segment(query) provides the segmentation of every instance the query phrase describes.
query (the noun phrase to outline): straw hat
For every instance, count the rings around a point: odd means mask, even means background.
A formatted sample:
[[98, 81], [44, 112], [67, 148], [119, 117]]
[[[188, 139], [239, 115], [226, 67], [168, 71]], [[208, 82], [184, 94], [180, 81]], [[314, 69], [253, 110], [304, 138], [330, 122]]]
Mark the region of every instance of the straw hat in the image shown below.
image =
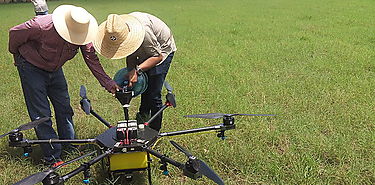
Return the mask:
[[89, 43], [93, 41], [98, 31], [98, 25], [96, 19], [82, 7], [78, 7], [71, 5], [60, 5], [53, 11], [52, 18], [55, 28], [59, 35], [65, 40], [73, 44], [80, 45], [84, 45]]
[[138, 19], [133, 16], [127, 14], [121, 15], [114, 14], [110, 14], [104, 22], [99, 25], [99, 30], [96, 38], [93, 43], [96, 51], [105, 57], [111, 59], [120, 59], [126, 57], [136, 51], [141, 45], [144, 39], [145, 31], [142, 24]]

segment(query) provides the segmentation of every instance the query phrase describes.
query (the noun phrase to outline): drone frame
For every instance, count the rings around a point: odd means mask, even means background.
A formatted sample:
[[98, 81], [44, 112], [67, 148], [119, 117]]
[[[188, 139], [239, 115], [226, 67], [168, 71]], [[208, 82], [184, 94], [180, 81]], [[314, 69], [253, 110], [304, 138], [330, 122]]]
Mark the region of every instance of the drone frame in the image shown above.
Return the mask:
[[[168, 132], [158, 132], [148, 127], [149, 124], [168, 107], [176, 107], [175, 97], [169, 84], [165, 82], [165, 86], [168, 91], [165, 103], [158, 112], [153, 115], [148, 121], [144, 123], [145, 127], [145, 132], [147, 131], [153, 135], [142, 143], [137, 143], [137, 152], [147, 152], [147, 167], [140, 169], [130, 169], [122, 170], [131, 172], [148, 169], [148, 180], [149, 184], [152, 184], [150, 162], [151, 164], [151, 158], [150, 154], [160, 159], [162, 165], [160, 169], [163, 170], [163, 174], [168, 174], [167, 164], [170, 164], [184, 171], [183, 174], [193, 179], [200, 178], [203, 174], [218, 184], [224, 184], [220, 177], [202, 161], [201, 161], [192, 155], [176, 143], [171, 141], [172, 145], [182, 152], [188, 157], [188, 161], [184, 164], [176, 161], [150, 148], [156, 143], [156, 141], [162, 137], [182, 135], [201, 132], [216, 131], [221, 139], [225, 139], [224, 131], [235, 129], [235, 121], [233, 115], [222, 115], [223, 123], [217, 125], [191, 129]], [[16, 131], [9, 134], [9, 146], [14, 147], [20, 147], [24, 148], [24, 156], [28, 156], [31, 151], [31, 146], [38, 144], [52, 144], [56, 143], [60, 144], [64, 143], [79, 144], [96, 144], [100, 146], [102, 153], [90, 160], [81, 164], [79, 167], [66, 174], [61, 176], [53, 171], [44, 178], [42, 179], [44, 184], [52, 185], [53, 184], [62, 184], [69, 179], [81, 172], [84, 172], [84, 183], [89, 183], [89, 179], [90, 175], [89, 170], [91, 166], [112, 154], [123, 151], [121, 147], [117, 147], [113, 144], [118, 142], [112, 137], [117, 137], [113, 134], [116, 132], [117, 126], [112, 126], [109, 122], [104, 119], [92, 109], [90, 102], [87, 98], [85, 86], [81, 86], [80, 95], [82, 99], [80, 102], [82, 108], [87, 114], [91, 114], [106, 126], [109, 128], [94, 139], [75, 139], [63, 140], [59, 139], [41, 140], [30, 140], [23, 138], [23, 134], [19, 131]], [[124, 111], [125, 121], [129, 123], [129, 117], [128, 112], [129, 104], [132, 98], [132, 92], [130, 91], [123, 90], [116, 92], [115, 96], [123, 106]], [[28, 184], [27, 179], [33, 175], [27, 177], [15, 184], [16, 185]], [[130, 148], [135, 146], [130, 145], [124, 148]], [[111, 136], [113, 140], [107, 140]], [[204, 170], [200, 171], [200, 168], [205, 168]]]

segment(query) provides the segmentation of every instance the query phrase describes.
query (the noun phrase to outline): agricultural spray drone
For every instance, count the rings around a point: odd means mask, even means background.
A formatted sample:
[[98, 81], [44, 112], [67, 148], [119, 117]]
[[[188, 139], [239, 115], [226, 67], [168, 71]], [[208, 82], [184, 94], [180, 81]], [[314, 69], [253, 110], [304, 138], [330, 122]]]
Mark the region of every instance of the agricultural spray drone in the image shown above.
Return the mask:
[[[95, 138], [91, 139], [79, 139], [61, 140], [57, 139], [45, 140], [30, 140], [25, 138], [22, 131], [34, 128], [49, 119], [49, 117], [42, 118], [23, 125], [7, 133], [0, 136], [0, 138], [9, 135], [9, 146], [14, 147], [20, 147], [24, 149], [24, 155], [27, 156], [31, 151], [31, 146], [39, 144], [63, 143], [80, 144], [94, 144], [98, 146], [98, 150], [78, 157], [62, 164], [47, 169], [43, 171], [29, 176], [14, 184], [17, 185], [28, 185], [42, 182], [45, 185], [60, 185], [79, 173], [83, 172], [83, 183], [90, 183], [90, 167], [94, 164], [100, 161], [107, 161], [104, 164], [110, 175], [119, 174], [124, 175], [126, 179], [132, 180], [132, 172], [148, 170], [148, 182], [152, 185], [151, 170], [151, 155], [159, 159], [160, 167], [164, 175], [169, 175], [168, 166], [169, 164], [181, 169], [184, 175], [190, 178], [195, 179], [205, 176], [220, 185], [224, 184], [223, 180], [204, 162], [192, 154], [174, 141], [169, 141], [173, 146], [187, 156], [187, 161], [183, 163], [174, 160], [165, 155], [158, 152], [152, 148], [158, 139], [165, 137], [201, 132], [216, 131], [219, 138], [225, 138], [224, 132], [235, 128], [235, 121], [234, 116], [242, 115], [247, 116], [274, 116], [269, 114], [227, 114], [217, 113], [189, 115], [184, 117], [199, 118], [207, 118], [209, 119], [222, 118], [223, 122], [217, 125], [207, 127], [169, 132], [159, 132], [150, 128], [149, 124], [168, 107], [176, 107], [175, 95], [172, 92], [172, 87], [167, 83], [163, 83], [167, 90], [166, 101], [162, 108], [145, 123], [139, 123], [135, 120], [130, 120], [128, 110], [131, 100], [134, 96], [134, 91], [126, 86], [121, 90], [116, 92], [115, 96], [119, 101], [123, 107], [125, 120], [119, 122], [114, 126], [97, 114], [92, 108], [90, 101], [87, 97], [85, 87], [81, 86], [80, 93], [81, 99], [80, 103], [83, 110], [86, 114], [95, 116], [101, 122], [109, 128]], [[83, 163], [75, 169], [64, 175], [57, 174], [57, 170], [61, 167], [82, 159], [91, 155], [91, 159]]]

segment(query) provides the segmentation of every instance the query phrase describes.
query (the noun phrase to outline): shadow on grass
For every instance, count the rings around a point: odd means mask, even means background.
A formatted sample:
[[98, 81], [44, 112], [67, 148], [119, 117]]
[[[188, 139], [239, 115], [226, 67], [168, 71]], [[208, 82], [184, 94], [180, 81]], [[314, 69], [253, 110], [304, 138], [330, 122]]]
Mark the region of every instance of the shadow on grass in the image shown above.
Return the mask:
[[[108, 157], [100, 161], [98, 165], [95, 166], [96, 175], [95, 176], [97, 183], [103, 185], [113, 185], [122, 184], [137, 185], [141, 185], [148, 184], [148, 175], [147, 170], [128, 172], [111, 172], [109, 169], [109, 162]], [[131, 178], [126, 178], [130, 176], [131, 174]]]
[[132, 177], [131, 179], [125, 177], [130, 174], [125, 173], [121, 173], [111, 174], [108, 170], [104, 170], [101, 166], [97, 166], [97, 168], [101, 168], [96, 172], [100, 172], [96, 175], [96, 180], [98, 184], [107, 185], [124, 185], [122, 184], [131, 185], [141, 185], [148, 184], [147, 173], [147, 171], [139, 171], [133, 172], [131, 173]]
[[33, 146], [31, 147], [32, 151], [28, 157], [24, 156], [24, 152], [23, 148], [15, 147], [3, 146], [0, 148], [4, 148], [5, 150], [5, 152], [1, 154], [2, 156], [7, 158], [7, 159], [15, 162], [18, 161], [26, 162], [27, 161], [31, 163], [29, 164], [36, 165], [41, 165], [42, 168], [41, 161], [41, 156], [43, 156], [42, 152], [39, 146]]

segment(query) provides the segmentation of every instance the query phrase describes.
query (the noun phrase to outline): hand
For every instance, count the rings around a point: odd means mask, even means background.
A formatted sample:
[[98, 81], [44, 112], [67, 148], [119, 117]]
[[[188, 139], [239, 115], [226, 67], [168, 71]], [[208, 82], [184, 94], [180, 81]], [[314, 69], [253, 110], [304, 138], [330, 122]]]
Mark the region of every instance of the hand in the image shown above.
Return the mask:
[[17, 54], [13, 54], [14, 64], [16, 64], [20, 55], [18, 52]]
[[131, 70], [128, 74], [129, 79], [129, 83], [128, 86], [131, 87], [134, 85], [132, 84], [137, 82], [138, 74], [137, 74], [135, 69]]
[[114, 94], [118, 91], [122, 90], [122, 88], [120, 87], [115, 83], [109, 91], [114, 97], [116, 95]]

